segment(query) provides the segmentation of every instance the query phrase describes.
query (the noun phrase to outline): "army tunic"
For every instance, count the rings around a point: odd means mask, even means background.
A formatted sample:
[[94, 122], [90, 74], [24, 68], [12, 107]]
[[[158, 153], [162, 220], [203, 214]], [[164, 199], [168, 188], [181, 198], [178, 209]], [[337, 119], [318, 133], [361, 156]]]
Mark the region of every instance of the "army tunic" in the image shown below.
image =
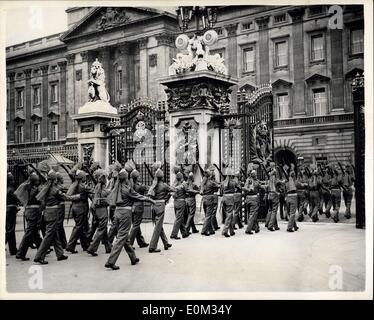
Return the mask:
[[231, 179], [222, 185], [222, 192], [223, 196], [222, 201], [222, 210], [226, 217], [224, 226], [222, 231], [222, 235], [227, 236], [228, 236], [228, 232], [229, 232], [231, 236], [235, 234], [232, 223], [234, 206], [234, 195], [236, 191], [237, 187], [237, 183], [234, 180]]
[[149, 251], [157, 249], [158, 241], [160, 237], [164, 245], [165, 250], [168, 245], [168, 240], [163, 228], [163, 224], [165, 211], [165, 203], [170, 199], [170, 194], [173, 190], [169, 185], [161, 181], [158, 181], [154, 189], [154, 193], [151, 197], [157, 202], [153, 205], [154, 219], [155, 224], [152, 236], [149, 247]]
[[184, 181], [179, 184], [174, 186], [175, 190], [175, 192], [173, 196], [174, 198], [174, 209], [176, 218], [173, 227], [171, 234], [171, 238], [177, 238], [179, 230], [180, 230], [183, 237], [184, 237], [188, 236], [188, 232], [185, 225], [183, 220], [185, 211], [186, 209], [186, 203], [185, 199], [187, 195], [188, 190], [187, 185]]

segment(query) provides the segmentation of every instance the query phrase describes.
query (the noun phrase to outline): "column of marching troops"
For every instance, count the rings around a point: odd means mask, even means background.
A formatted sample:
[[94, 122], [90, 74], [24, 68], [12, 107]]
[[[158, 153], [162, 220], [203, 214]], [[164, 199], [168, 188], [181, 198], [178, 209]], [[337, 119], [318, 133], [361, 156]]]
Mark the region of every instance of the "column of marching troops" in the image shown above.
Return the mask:
[[[116, 270], [120, 268], [115, 263], [124, 247], [133, 266], [138, 262], [133, 245], [136, 240], [140, 248], [148, 247], [150, 253], [159, 252], [158, 243], [160, 237], [165, 251], [172, 247], [163, 228], [165, 206], [172, 195], [174, 199], [175, 220], [170, 238], [178, 241], [180, 232], [182, 237], [186, 238], [193, 233], [198, 233], [194, 220], [196, 209], [196, 194], [202, 195], [202, 205], [205, 215], [201, 235], [210, 236], [220, 229], [217, 220], [217, 210], [222, 215], [223, 221], [222, 235], [226, 237], [234, 236], [236, 227], [243, 228], [243, 219], [247, 224], [245, 233], [251, 235], [259, 232], [260, 228], [257, 217], [259, 212], [260, 204], [264, 201], [266, 208], [266, 218], [265, 227], [270, 231], [278, 231], [277, 214], [279, 207], [281, 218], [288, 220], [287, 232], [298, 231], [297, 221], [303, 221], [305, 216], [309, 216], [313, 222], [317, 222], [321, 213], [338, 222], [342, 194], [345, 202], [345, 218], [350, 219], [354, 179], [352, 165], [327, 165], [309, 166], [301, 165], [296, 169], [294, 165], [278, 167], [274, 162], [261, 163], [265, 177], [264, 181], [260, 181], [257, 176], [259, 164], [250, 163], [245, 177], [227, 171], [221, 182], [216, 182], [214, 165], [202, 171], [203, 177], [199, 188], [194, 181], [194, 174], [177, 169], [175, 183], [171, 186], [164, 182], [164, 173], [157, 164], [152, 186], [146, 186], [140, 183], [140, 175], [132, 162], [128, 162], [122, 167], [118, 162], [109, 166], [109, 171], [101, 169], [96, 162], [88, 169], [82, 168], [82, 163], [77, 164], [68, 172], [72, 181], [68, 189], [64, 189], [63, 175], [56, 168], [50, 169], [46, 163], [41, 163], [39, 167], [29, 174], [28, 180], [16, 187], [12, 174], [8, 172], [7, 181], [6, 235], [10, 255], [15, 255], [17, 259], [24, 261], [29, 260], [26, 256], [29, 248], [38, 248], [33, 262], [47, 264], [45, 257], [54, 249], [58, 261], [67, 260], [64, 250], [73, 254], [77, 253], [76, 247], [79, 241], [81, 248], [92, 256], [97, 256], [98, 247], [103, 244], [109, 257], [104, 267]], [[154, 227], [150, 244], [146, 243], [141, 231], [141, 225], [144, 209], [144, 202], [151, 202]], [[16, 216], [22, 205], [24, 209], [25, 232], [17, 250], [15, 232]], [[75, 223], [69, 240], [67, 241], [63, 224], [65, 217], [65, 201], [71, 201], [69, 212]], [[243, 217], [242, 202], [243, 198], [245, 206], [245, 217]], [[91, 227], [88, 222], [90, 213], [92, 217]], [[219, 196], [222, 197], [219, 208]]]

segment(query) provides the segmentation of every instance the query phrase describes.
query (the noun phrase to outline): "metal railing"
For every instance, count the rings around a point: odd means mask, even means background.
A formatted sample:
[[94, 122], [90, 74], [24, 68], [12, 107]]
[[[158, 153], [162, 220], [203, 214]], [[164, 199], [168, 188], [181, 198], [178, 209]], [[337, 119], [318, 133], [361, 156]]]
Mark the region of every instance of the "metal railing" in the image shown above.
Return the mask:
[[348, 122], [352, 122], [353, 124], [353, 113], [344, 113], [346, 114], [341, 114], [321, 116], [316, 116], [299, 118], [283, 119], [274, 119], [274, 127], [280, 127], [299, 126], [312, 125], [316, 124], [316, 125], [320, 124], [331, 123]]

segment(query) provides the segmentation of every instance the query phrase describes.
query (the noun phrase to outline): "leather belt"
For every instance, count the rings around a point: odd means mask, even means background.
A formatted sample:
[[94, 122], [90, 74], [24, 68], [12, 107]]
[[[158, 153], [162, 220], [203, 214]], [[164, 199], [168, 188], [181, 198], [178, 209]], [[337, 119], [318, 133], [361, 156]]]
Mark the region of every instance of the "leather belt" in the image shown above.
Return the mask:
[[40, 205], [27, 205], [25, 208], [25, 209], [34, 208], [40, 208]]
[[60, 205], [55, 205], [53, 206], [47, 206], [44, 208], [49, 209], [59, 209], [60, 207]]

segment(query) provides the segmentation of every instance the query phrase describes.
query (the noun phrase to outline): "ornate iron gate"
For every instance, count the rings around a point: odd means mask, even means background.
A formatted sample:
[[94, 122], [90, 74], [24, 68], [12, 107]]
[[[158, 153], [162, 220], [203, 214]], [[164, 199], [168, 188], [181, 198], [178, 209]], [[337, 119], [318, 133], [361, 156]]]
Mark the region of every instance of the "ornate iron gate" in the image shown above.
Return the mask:
[[[239, 92], [237, 97], [238, 105], [238, 112], [221, 116], [221, 162], [223, 168], [232, 168], [233, 171], [244, 170], [246, 173], [248, 162], [259, 163], [272, 160], [274, 155], [273, 126], [273, 102], [272, 89], [271, 84], [261, 85], [261, 86], [251, 94]], [[260, 166], [258, 170], [260, 179], [264, 179], [264, 172]]]
[[169, 158], [168, 149], [169, 145], [168, 126], [166, 115], [165, 104], [161, 102], [156, 103], [148, 99], [138, 99], [123, 110], [122, 109], [120, 122], [110, 124], [110, 146], [109, 155], [110, 163], [117, 161], [124, 165], [128, 160], [133, 160], [144, 184], [149, 185], [152, 183], [152, 176], [155, 172], [154, 165], [156, 162], [160, 162], [165, 175], [165, 181], [169, 181]]

